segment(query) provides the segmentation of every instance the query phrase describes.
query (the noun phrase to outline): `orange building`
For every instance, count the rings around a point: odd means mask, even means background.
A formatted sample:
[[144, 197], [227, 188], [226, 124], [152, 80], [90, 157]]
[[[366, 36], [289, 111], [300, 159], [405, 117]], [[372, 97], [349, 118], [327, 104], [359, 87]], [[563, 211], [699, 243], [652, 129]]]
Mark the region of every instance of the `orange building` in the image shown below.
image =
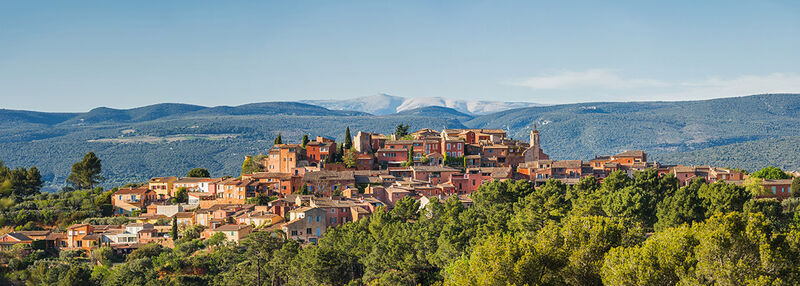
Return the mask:
[[337, 151], [336, 145], [335, 141], [331, 139], [318, 136], [316, 140], [308, 143], [305, 150], [307, 159], [310, 165], [318, 165], [319, 162], [323, 162], [330, 156], [334, 155]]
[[308, 161], [305, 160], [305, 150], [301, 145], [295, 144], [279, 144], [271, 148], [265, 162], [265, 170], [269, 172], [291, 173], [294, 168], [307, 165]]

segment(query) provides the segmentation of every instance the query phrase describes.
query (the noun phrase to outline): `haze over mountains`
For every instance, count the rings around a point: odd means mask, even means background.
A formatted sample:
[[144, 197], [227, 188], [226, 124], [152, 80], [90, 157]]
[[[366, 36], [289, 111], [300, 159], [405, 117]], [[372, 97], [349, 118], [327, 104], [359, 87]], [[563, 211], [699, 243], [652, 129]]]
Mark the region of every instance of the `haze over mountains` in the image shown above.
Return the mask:
[[301, 102], [320, 106], [334, 110], [349, 110], [365, 112], [377, 115], [385, 115], [425, 107], [434, 106], [451, 108], [463, 113], [473, 115], [482, 115], [511, 109], [537, 106], [541, 106], [540, 104], [523, 102], [481, 101], [474, 101], [435, 97], [422, 97], [408, 98], [383, 94], [375, 95], [342, 100], [302, 100]]
[[[326, 136], [342, 141], [345, 129], [391, 133], [397, 124], [409, 124], [412, 128], [502, 128], [512, 137], [524, 139], [535, 123], [539, 127], [544, 150], [554, 159], [589, 159], [595, 156], [633, 149], [646, 150], [651, 158], [663, 163], [707, 164], [752, 169], [772, 165], [792, 170], [800, 170], [800, 153], [797, 148], [800, 128], [800, 94], [773, 94], [699, 101], [661, 102], [588, 103], [517, 108], [481, 115], [488, 107], [468, 109], [469, 104], [463, 102], [462, 109], [434, 105], [417, 108], [398, 108], [411, 105], [412, 100], [380, 95], [374, 99], [385, 99], [389, 103], [370, 105], [368, 99], [361, 99], [361, 106], [349, 105], [358, 111], [338, 110], [298, 102], [270, 102], [231, 106], [206, 107], [186, 104], [159, 104], [130, 109], [96, 108], [84, 113], [54, 113], [0, 109], [0, 158], [7, 166], [37, 166], [42, 172], [45, 179], [52, 182], [51, 189], [63, 185], [71, 165], [89, 151], [95, 151], [103, 161], [107, 186], [143, 181], [154, 176], [182, 176], [193, 167], [207, 167], [214, 176], [238, 175], [244, 155], [264, 153], [271, 147], [273, 138], [280, 133], [286, 142], [298, 142], [303, 134]], [[492, 105], [510, 107], [517, 103]]]

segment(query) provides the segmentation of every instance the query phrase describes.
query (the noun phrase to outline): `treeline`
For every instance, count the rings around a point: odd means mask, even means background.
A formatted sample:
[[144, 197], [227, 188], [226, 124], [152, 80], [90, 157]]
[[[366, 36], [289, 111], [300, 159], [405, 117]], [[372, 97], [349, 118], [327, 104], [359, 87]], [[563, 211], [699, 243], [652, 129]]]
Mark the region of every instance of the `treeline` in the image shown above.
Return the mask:
[[305, 246], [286, 240], [281, 233], [256, 232], [237, 244], [227, 243], [220, 237], [199, 241], [200, 227], [192, 227], [181, 233], [174, 249], [151, 245], [140, 248], [126, 258], [116, 257], [103, 247], [80, 259], [88, 263], [65, 263], [70, 257], [47, 258], [31, 261], [9, 254], [10, 265], [4, 271], [7, 283], [55, 284], [66, 279], [77, 279], [83, 285], [510, 285], [664, 285], [687, 284], [756, 285], [795, 285], [800, 283], [800, 199], [792, 198], [779, 202], [774, 199], [755, 199], [745, 187], [720, 182], [708, 184], [699, 179], [682, 188], [674, 176], [659, 177], [653, 169], [629, 175], [614, 172], [601, 183], [589, 176], [572, 187], [553, 179], [537, 189], [527, 180], [494, 181], [484, 184], [472, 196], [475, 205], [467, 207], [455, 197], [441, 203], [435, 200], [423, 207], [411, 198], [401, 199], [390, 212], [378, 211], [368, 218], [329, 229], [316, 245]]
[[0, 162], [0, 197], [17, 196], [24, 196], [38, 194], [43, 184], [41, 175], [39, 171], [36, 167], [31, 167], [27, 169], [19, 167], [15, 169], [11, 169], [5, 165], [1, 160]]
[[43, 183], [37, 167], [9, 169], [0, 162], [0, 214], [0, 227], [10, 227], [16, 230], [37, 230], [56, 227], [64, 228], [71, 224], [88, 218], [110, 216], [114, 210], [111, 204], [111, 195], [113, 191], [105, 191], [101, 188], [92, 188], [103, 179], [100, 175], [102, 171], [101, 160], [92, 152], [88, 152], [81, 161], [73, 164], [69, 179], [70, 185], [60, 192], [56, 193], [44, 193], [40, 192]]

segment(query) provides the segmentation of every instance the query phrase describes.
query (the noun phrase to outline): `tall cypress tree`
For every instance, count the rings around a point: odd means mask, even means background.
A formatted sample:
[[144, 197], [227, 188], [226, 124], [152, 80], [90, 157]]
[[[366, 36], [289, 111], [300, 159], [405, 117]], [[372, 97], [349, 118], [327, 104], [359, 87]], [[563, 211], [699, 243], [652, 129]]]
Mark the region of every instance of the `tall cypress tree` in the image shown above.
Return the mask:
[[344, 148], [345, 149], [341, 151], [343, 152], [352, 148], [353, 145], [352, 138], [349, 127], [349, 125], [346, 129], [345, 135]]
[[283, 144], [281, 134], [280, 132], [277, 137], [274, 140], [274, 145], [276, 145]]
[[177, 215], [173, 215], [172, 226], [171, 232], [172, 240], [175, 241], [178, 239], [178, 232], [177, 219]]
[[302, 138], [301, 143], [302, 147], [305, 148], [309, 142], [310, 141], [307, 134], [304, 134]]

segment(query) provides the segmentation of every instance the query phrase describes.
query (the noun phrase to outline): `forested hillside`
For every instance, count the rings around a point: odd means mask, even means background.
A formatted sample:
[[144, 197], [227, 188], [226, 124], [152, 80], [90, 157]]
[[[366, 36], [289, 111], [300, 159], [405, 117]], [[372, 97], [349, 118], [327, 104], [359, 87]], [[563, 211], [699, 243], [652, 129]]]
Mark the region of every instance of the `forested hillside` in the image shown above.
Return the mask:
[[50, 190], [63, 185], [72, 164], [88, 151], [93, 151], [103, 160], [106, 179], [104, 187], [144, 181], [154, 176], [182, 176], [197, 165], [206, 168], [215, 176], [238, 174], [245, 154], [257, 154], [266, 152], [279, 132], [287, 142], [299, 142], [303, 134], [327, 136], [342, 141], [346, 125], [355, 130], [390, 132], [397, 124], [406, 123], [415, 128], [430, 125], [442, 127], [459, 128], [464, 127], [457, 119], [425, 117], [413, 114], [403, 115], [373, 116], [357, 112], [331, 111], [317, 106], [295, 103], [265, 103], [231, 107], [197, 108], [192, 106], [171, 104], [114, 112], [101, 107], [84, 114], [55, 114], [1, 110], [0, 120], [0, 161], [16, 166], [39, 166], [45, 181], [51, 182]]
[[[479, 117], [465, 122], [467, 126], [478, 128], [501, 128], [509, 131], [513, 137], [525, 138], [536, 123], [542, 135], [543, 149], [555, 159], [591, 158], [595, 155], [608, 154], [631, 149], [642, 149], [653, 155], [675, 152], [697, 150], [705, 148], [761, 139], [797, 135], [800, 128], [800, 94], [775, 94], [697, 101], [665, 102], [587, 103], [516, 109]], [[741, 156], [745, 159], [759, 154]]]
[[[88, 151], [94, 151], [103, 161], [107, 169], [105, 187], [145, 180], [153, 176], [181, 176], [194, 167], [207, 167], [213, 176], [237, 174], [245, 154], [265, 153], [279, 132], [287, 142], [298, 142], [303, 134], [327, 136], [342, 141], [345, 129], [391, 133], [397, 124], [409, 124], [411, 130], [422, 128], [502, 128], [515, 138], [525, 139], [535, 123], [539, 127], [544, 150], [554, 159], [587, 159], [599, 154], [610, 154], [629, 149], [642, 149], [658, 160], [671, 163], [710, 164], [755, 169], [770, 165], [799, 169], [797, 156], [790, 156], [795, 139], [777, 140], [782, 137], [796, 135], [800, 129], [800, 94], [779, 94], [699, 101], [675, 102], [591, 103], [524, 108], [475, 117], [445, 107], [426, 107], [394, 114], [378, 116], [354, 111], [337, 111], [303, 103], [281, 102], [258, 103], [239, 106], [206, 107], [182, 104], [160, 104], [125, 110], [97, 108], [85, 113], [54, 113], [8, 110], [0, 110], [0, 160], [15, 166], [37, 166], [50, 187], [63, 185], [70, 165]], [[738, 152], [733, 157], [728, 150]]]
[[759, 140], [714, 147], [694, 151], [662, 154], [654, 158], [660, 162], [671, 164], [676, 164], [680, 163], [685, 164], [724, 166], [749, 170], [755, 170], [767, 166], [773, 166], [788, 170], [800, 170], [800, 136], [789, 136], [783, 138]]

